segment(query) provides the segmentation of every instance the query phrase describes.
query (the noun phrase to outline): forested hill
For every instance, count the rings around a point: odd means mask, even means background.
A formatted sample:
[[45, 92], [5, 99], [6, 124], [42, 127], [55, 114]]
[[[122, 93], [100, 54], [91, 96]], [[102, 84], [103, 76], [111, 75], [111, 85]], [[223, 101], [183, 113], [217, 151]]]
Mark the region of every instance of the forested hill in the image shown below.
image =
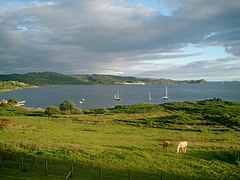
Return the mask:
[[89, 75], [85, 75], [72, 75], [72, 77], [75, 77], [82, 81], [83, 81], [89, 84], [137, 84], [141, 85], [146, 84], [168, 84], [187, 83], [207, 83], [207, 81], [203, 79], [199, 80], [194, 80], [186, 81], [188, 80], [182, 81], [177, 81], [169, 79], [161, 78], [142, 78], [130, 76], [123, 76], [107, 75], [95, 74]]
[[59, 73], [51, 72], [39, 72], [37, 73], [33, 72], [35, 73], [19, 74], [14, 74], [4, 75], [0, 75], [0, 81], [16, 81], [25, 83], [33, 85], [41, 86], [46, 85], [56, 85], [75, 84], [86, 84], [86, 83], [74, 77], [68, 75], [64, 75]]
[[202, 80], [180, 81], [176, 81], [169, 79], [159, 78], [161, 79], [147, 78], [139, 78], [131, 76], [125, 76], [103, 75], [96, 74], [88, 75], [83, 74], [71, 75], [66, 75], [54, 72], [32, 72], [34, 73], [20, 74], [16, 74], [0, 75], [0, 81], [16, 81], [38, 86], [47, 85], [57, 85], [78, 84], [84, 84], [82, 85], [91, 84], [108, 84], [106, 85], [115, 84], [166, 84], [187, 83], [206, 83], [206, 81], [202, 79]]

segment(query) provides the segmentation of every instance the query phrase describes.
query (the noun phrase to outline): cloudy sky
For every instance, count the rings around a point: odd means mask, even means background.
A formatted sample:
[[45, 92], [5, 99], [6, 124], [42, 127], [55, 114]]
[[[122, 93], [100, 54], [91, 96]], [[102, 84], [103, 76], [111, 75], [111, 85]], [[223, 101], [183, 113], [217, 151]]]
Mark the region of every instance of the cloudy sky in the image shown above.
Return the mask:
[[127, 76], [180, 79], [199, 79], [203, 78], [210, 81], [221, 80], [240, 80], [240, 0], [234, 0], [0, 0], [0, 74], [52, 71], [67, 74], [109, 74]]

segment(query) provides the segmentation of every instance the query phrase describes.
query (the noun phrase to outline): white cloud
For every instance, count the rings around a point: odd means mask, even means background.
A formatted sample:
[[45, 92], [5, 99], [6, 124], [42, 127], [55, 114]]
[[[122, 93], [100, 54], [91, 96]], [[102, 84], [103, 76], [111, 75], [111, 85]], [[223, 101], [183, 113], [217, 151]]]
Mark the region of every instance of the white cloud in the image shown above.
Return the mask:
[[[211, 57], [200, 60], [192, 60], [197, 57], [203, 52], [181, 52], [183, 48], [191, 44], [196, 46], [207, 47], [211, 45], [224, 47], [228, 53], [236, 57], [240, 57], [240, 25], [240, 4], [238, 0], [220, 1], [194, 0], [196, 1], [185, 0], [181, 1], [181, 5], [175, 0], [165, 1], [173, 9], [172, 16], [164, 16], [146, 2], [139, 5], [130, 4], [127, 0], [96, 0], [92, 1], [86, 0], [62, 0], [56, 1], [40, 0], [30, 4], [23, 0], [24, 4], [19, 4], [18, 8], [8, 5], [0, 9], [0, 72], [7, 73], [21, 73], [29, 71], [40, 71], [49, 70], [67, 73], [75, 72], [98, 73], [107, 73], [125, 75], [132, 75], [153, 77], [190, 78], [194, 77], [199, 78], [203, 76], [208, 79], [218, 75], [224, 79], [240, 79], [236, 76], [239, 65], [234, 63], [235, 67], [230, 64], [239, 60], [228, 62], [215, 60]], [[192, 63], [185, 59], [191, 59]], [[217, 69], [228, 72], [221, 72]], [[223, 55], [222, 59], [227, 58]], [[226, 66], [227, 70], [222, 68]]]

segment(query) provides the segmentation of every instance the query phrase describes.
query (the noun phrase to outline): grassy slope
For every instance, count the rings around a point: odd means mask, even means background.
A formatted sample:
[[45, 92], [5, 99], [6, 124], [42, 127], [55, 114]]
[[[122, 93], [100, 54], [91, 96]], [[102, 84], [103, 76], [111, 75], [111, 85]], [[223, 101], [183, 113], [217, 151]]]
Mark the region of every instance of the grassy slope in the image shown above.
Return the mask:
[[[239, 170], [239, 162], [232, 152], [237, 153], [239, 159], [239, 145], [240, 133], [236, 129], [214, 121], [202, 118], [201, 112], [204, 106], [200, 102], [199, 106], [180, 103], [181, 105], [171, 104], [173, 105], [165, 104], [165, 109], [161, 107], [153, 105], [143, 105], [119, 107], [115, 109], [109, 109], [108, 114], [85, 114], [77, 116], [43, 117], [37, 116], [7, 115], [7, 113], [2, 111], [6, 118], [10, 119], [11, 123], [6, 126], [0, 133], [1, 152], [4, 153], [4, 149], [9, 152], [12, 151], [20, 154], [24, 153], [34, 157], [45, 157], [77, 162], [87, 165], [96, 166], [101, 166], [112, 169], [130, 169], [145, 172], [159, 173], [161, 172], [179, 175], [214, 177], [228, 177], [232, 178], [236, 177], [240, 177]], [[185, 154], [176, 154], [176, 149], [177, 143], [181, 140], [187, 140], [189, 143], [189, 151]], [[238, 116], [236, 110], [237, 106], [239, 109], [239, 102], [229, 106], [223, 103], [224, 108], [234, 109], [231, 112], [233, 116]], [[167, 150], [162, 150], [162, 143], [165, 139], [172, 141], [172, 146]], [[145, 106], [145, 113], [134, 113], [132, 112], [140, 108], [142, 112]], [[211, 107], [215, 104], [220, 102], [212, 102]], [[187, 121], [183, 122], [185, 117], [187, 117]], [[21, 113], [27, 115], [27, 111]], [[152, 110], [147, 112], [149, 108]], [[189, 111], [190, 106], [192, 110]]]

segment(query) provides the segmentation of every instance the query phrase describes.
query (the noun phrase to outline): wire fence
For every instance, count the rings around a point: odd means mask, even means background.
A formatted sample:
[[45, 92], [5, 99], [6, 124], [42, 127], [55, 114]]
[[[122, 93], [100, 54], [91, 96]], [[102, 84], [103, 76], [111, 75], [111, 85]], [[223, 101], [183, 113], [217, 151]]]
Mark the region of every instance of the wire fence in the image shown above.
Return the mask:
[[76, 179], [109, 180], [142, 180], [167, 180], [178, 179], [191, 180], [208, 179], [212, 178], [189, 176], [180, 176], [168, 173], [160, 173], [142, 172], [134, 170], [126, 169], [112, 169], [104, 167], [89, 166], [74, 162], [66, 162], [53, 159], [41, 159], [30, 157], [6, 157], [0, 156], [0, 179], [67, 179]]

